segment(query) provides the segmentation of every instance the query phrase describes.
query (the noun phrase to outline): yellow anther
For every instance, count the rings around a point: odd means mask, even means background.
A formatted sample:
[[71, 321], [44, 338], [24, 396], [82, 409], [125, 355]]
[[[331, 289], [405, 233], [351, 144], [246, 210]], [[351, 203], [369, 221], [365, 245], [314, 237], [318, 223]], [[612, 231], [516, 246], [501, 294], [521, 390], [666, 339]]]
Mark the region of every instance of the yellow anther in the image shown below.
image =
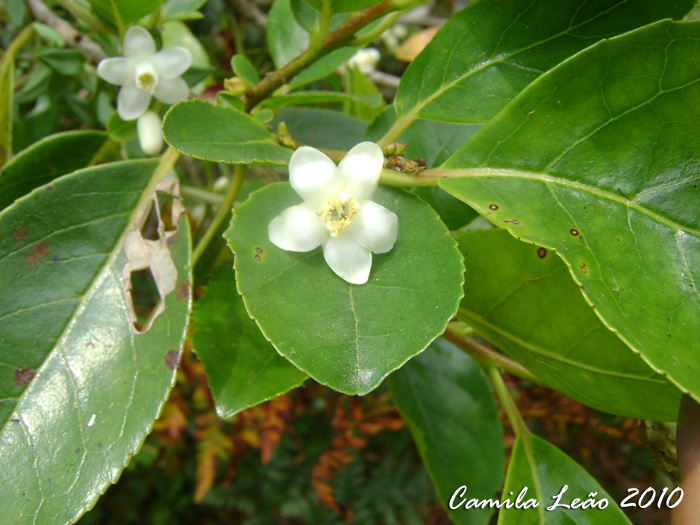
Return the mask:
[[359, 209], [359, 203], [353, 196], [345, 192], [341, 192], [330, 197], [322, 208], [315, 213], [322, 218], [332, 237], [337, 237], [341, 231], [349, 225], [352, 219], [357, 213]]

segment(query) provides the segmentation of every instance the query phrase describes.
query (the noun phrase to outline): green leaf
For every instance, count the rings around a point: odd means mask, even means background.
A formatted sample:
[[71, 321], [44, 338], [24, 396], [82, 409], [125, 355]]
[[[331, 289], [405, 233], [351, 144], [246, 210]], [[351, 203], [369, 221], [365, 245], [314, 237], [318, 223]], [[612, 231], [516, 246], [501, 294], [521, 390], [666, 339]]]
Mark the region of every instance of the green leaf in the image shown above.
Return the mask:
[[[347, 13], [355, 11], [359, 11], [380, 3], [382, 0], [331, 0], [331, 9], [333, 13]], [[322, 10], [322, 0], [303, 0], [319, 12]]]
[[486, 0], [475, 0], [451, 19], [409, 67], [403, 77], [397, 93], [395, 103], [401, 129], [417, 117], [451, 122], [482, 123], [494, 116], [519, 92], [540, 75], [568, 57], [600, 40], [667, 17], [681, 18], [694, 6], [695, 0], [676, 0], [661, 2], [654, 0], [575, 0], [557, 4], [554, 10], [550, 0], [508, 0], [496, 3]]
[[104, 132], [94, 131], [73, 131], [56, 134], [42, 139], [20, 153], [0, 171], [0, 209], [4, 209], [17, 199], [27, 194], [35, 188], [48, 183], [58, 177], [87, 166], [92, 160], [96, 154], [105, 144], [108, 138]]
[[245, 112], [245, 107], [240, 97], [224, 91], [219, 91], [216, 96], [216, 103], [221, 106], [230, 108], [240, 112]]
[[235, 74], [250, 85], [254, 85], [260, 82], [260, 78], [255, 67], [245, 55], [237, 54], [231, 58], [231, 65]]
[[106, 126], [106, 130], [113, 139], [119, 142], [127, 142], [137, 138], [136, 120], [125, 121], [119, 117], [118, 112], [114, 111], [109, 118]]
[[162, 20], [189, 20], [202, 18], [204, 16], [199, 11], [206, 2], [206, 0], [167, 0], [162, 4], [161, 9], [160, 16]]
[[128, 291], [129, 281], [134, 282], [141, 245], [130, 243], [130, 264], [124, 252], [125, 239], [140, 239], [139, 228], [145, 219], [155, 190], [169, 192], [167, 185], [154, 186], [154, 161], [130, 161], [91, 168], [67, 175], [17, 201], [0, 214], [0, 287], [4, 292], [0, 310], [0, 469], [12, 483], [4, 483], [0, 496], [0, 508], [16, 523], [74, 523], [117, 478], [150, 431], [174, 381], [180, 349], [186, 335], [190, 282], [189, 259], [190, 247], [188, 219], [171, 216], [178, 228], [164, 232], [148, 247], [159, 255], [150, 267], [162, 284], [164, 299], [161, 315], [154, 314], [149, 331], [136, 332], [130, 321], [131, 295]]
[[14, 82], [15, 68], [14, 59], [6, 57], [0, 63], [0, 166], [4, 165], [12, 153], [13, 125], [13, 104]]
[[268, 29], [267, 36], [269, 52], [277, 69], [281, 68], [294, 58], [306, 50], [310, 41], [309, 33], [296, 21], [291, 7], [290, 0], [275, 0], [268, 14]]
[[230, 163], [254, 163], [287, 164], [292, 151], [277, 144], [273, 135], [256, 119], [246, 114], [224, 106], [219, 106], [200, 100], [192, 100], [178, 103], [169, 110], [164, 119], [163, 128], [165, 140], [175, 149], [187, 155], [210, 161]]
[[285, 108], [279, 111], [273, 123], [277, 124], [281, 122], [285, 123], [292, 138], [296, 141], [313, 147], [347, 151], [362, 141], [367, 127], [367, 123], [335, 111], [313, 108], [301, 108]]
[[505, 460], [503, 430], [489, 385], [479, 365], [462, 351], [443, 339], [437, 339], [427, 350], [387, 378], [393, 400], [407, 422], [424, 463], [429, 472], [439, 498], [454, 523], [472, 525], [487, 524], [494, 509], [474, 509], [469, 512], [449, 510], [449, 500], [456, 489], [465, 484], [469, 487], [470, 497], [494, 498], [502, 483]]
[[697, 132], [700, 106], [688, 102], [700, 99], [700, 65], [689, 60], [700, 40], [700, 23], [664, 21], [601, 43], [574, 57], [535, 82], [441, 167], [454, 178], [441, 182], [441, 186], [517, 237], [555, 250], [569, 264], [572, 275], [602, 320], [659, 372], [666, 373], [674, 384], [700, 398], [700, 339], [696, 338], [700, 315], [700, 217], [697, 204], [700, 193], [697, 164], [700, 153], [700, 136]]
[[85, 56], [82, 52], [72, 49], [46, 49], [37, 53], [38, 59], [52, 69], [61, 75], [66, 76], [75, 76], [83, 74], [84, 70]]
[[233, 269], [227, 265], [220, 268], [212, 278], [203, 297], [198, 301], [192, 317], [194, 331], [193, 338], [193, 347], [204, 366], [215, 402], [217, 413], [221, 418], [229, 418], [243, 410], [282, 394], [302, 384], [309, 377], [278, 354], [262, 334], [256, 324], [248, 315], [237, 291]]
[[373, 96], [379, 100], [379, 105], [374, 107], [370, 106], [363, 102], [359, 102], [354, 100], [345, 101], [346, 113], [366, 121], [372, 122], [383, 112], [385, 104], [383, 98], [374, 84], [369, 80], [365, 76], [357, 67], [346, 67], [346, 75], [345, 80], [347, 93], [357, 96]]
[[[531, 498], [540, 503], [536, 508], [501, 508], [498, 525], [550, 525], [558, 524], [595, 525], [631, 524], [612, 498], [583, 468], [553, 445], [529, 433], [525, 438], [518, 437], [515, 441], [503, 494], [514, 504], [518, 495], [526, 486], [528, 490], [522, 500], [523, 504]], [[579, 498], [582, 502], [588, 499], [591, 493], [597, 494], [592, 498], [597, 502], [607, 500], [607, 508], [570, 509], [557, 507], [550, 511], [545, 509], [555, 503], [570, 505], [575, 498]], [[554, 499], [566, 485], [568, 487], [558, 502]], [[470, 514], [475, 509], [465, 509], [463, 505], [459, 510]], [[471, 487], [468, 487], [466, 498], [472, 498]], [[459, 503], [461, 499], [456, 499], [455, 504]]]
[[336, 71], [341, 65], [345, 63], [356, 53], [358, 48], [352, 47], [343, 47], [333, 51], [312, 63], [311, 65], [304, 69], [291, 80], [289, 84], [289, 89], [293, 90], [320, 79], [327, 77]]
[[299, 91], [285, 95], [275, 96], [268, 98], [263, 101], [263, 105], [272, 109], [276, 109], [288, 106], [299, 105], [307, 105], [325, 103], [340, 103], [348, 101], [375, 108], [381, 109], [383, 102], [381, 94], [368, 94], [358, 95], [340, 92], [322, 91]]
[[113, 24], [116, 28], [124, 28], [134, 22], [158, 8], [163, 2], [163, 0], [88, 0], [96, 13]]
[[465, 258], [465, 296], [460, 306], [458, 316], [552, 388], [599, 410], [628, 417], [673, 422], [677, 417], [681, 394], [665, 377], [656, 373], [612, 332], [607, 329], [581, 295], [579, 287], [573, 282], [566, 265], [552, 251], [516, 240], [504, 230], [492, 229], [464, 233], [458, 237], [459, 247]]
[[10, 19], [10, 21], [15, 28], [19, 28], [23, 26], [26, 15], [26, 6], [24, 0], [5, 0], [5, 9]]
[[288, 183], [279, 183], [268, 186], [252, 194], [247, 202], [236, 208], [231, 225], [225, 236], [235, 254], [238, 288], [249, 312], [278, 351], [316, 380], [344, 393], [365, 394], [378, 386], [383, 378], [422, 350], [442, 332], [455, 311], [462, 294], [461, 288], [463, 265], [455, 244], [434, 212], [417, 198], [398, 189], [379, 188], [374, 200], [397, 214], [399, 219], [398, 240], [390, 253], [374, 256], [369, 281], [363, 285], [351, 285], [334, 274], [325, 263], [320, 249], [305, 253], [282, 251], [268, 240], [268, 224], [277, 214], [301, 201]]

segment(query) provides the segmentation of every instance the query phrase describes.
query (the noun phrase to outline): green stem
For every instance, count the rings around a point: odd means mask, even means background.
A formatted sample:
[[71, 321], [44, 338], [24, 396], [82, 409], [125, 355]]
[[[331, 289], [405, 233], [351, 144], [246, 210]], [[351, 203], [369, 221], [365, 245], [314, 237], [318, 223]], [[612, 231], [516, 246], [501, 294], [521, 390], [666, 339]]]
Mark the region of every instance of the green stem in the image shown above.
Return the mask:
[[224, 200], [224, 195], [208, 191], [196, 186], [183, 185], [181, 188], [181, 192], [183, 196], [205, 203], [217, 205], [221, 205]]
[[88, 164], [89, 167], [93, 166], [100, 162], [104, 156], [110, 149], [116, 145], [116, 142], [110, 137], [108, 137], [104, 144], [100, 148], [95, 154]]
[[405, 130], [414, 122], [415, 118], [398, 117], [392, 126], [382, 138], [377, 142], [382, 148], [391, 143], [396, 141]]
[[449, 324], [443, 336], [443, 337], [454, 344], [476, 360], [480, 364], [486, 368], [498, 367], [511, 374], [524, 379], [540, 384], [539, 379], [521, 365], [511, 360], [506, 356], [487, 347], [469, 337], [465, 337], [453, 323]]
[[192, 267], [194, 267], [212, 239], [221, 224], [230, 212], [236, 197], [246, 176], [247, 170], [246, 165], [240, 164], [235, 166], [233, 176], [229, 184], [228, 190], [215, 216], [203, 236], [198, 243], [192, 254], [191, 263]]
[[23, 29], [10, 43], [2, 57], [2, 62], [0, 66], [2, 69], [0, 73], [0, 78], [5, 75], [10, 62], [13, 61], [15, 56], [21, 48], [29, 39], [34, 34], [34, 27], [30, 24]]
[[501, 404], [516, 435], [521, 438], [528, 448], [530, 444], [528, 439], [529, 431], [525, 423], [499, 371], [495, 366], [488, 368], [488, 374], [495, 392], [498, 397]]
[[426, 176], [427, 171], [420, 172], [417, 174], [411, 174], [387, 169], [383, 169], [380, 176], [380, 181], [388, 185], [395, 186], [409, 186], [413, 187], [418, 186], [430, 186], [437, 185], [439, 181], [439, 178], [431, 176]]
[[393, 25], [396, 21], [405, 11], [397, 11], [386, 16], [376, 27], [364, 34], [353, 38], [349, 43], [350, 46], [364, 47], [373, 42], [383, 34], [387, 29]]
[[85, 23], [95, 30], [101, 32], [114, 33], [114, 31], [103, 23], [95, 16], [84, 9], [72, 0], [58, 0], [62, 7], [68, 11], [74, 18]]
[[308, 49], [280, 69], [269, 74], [260, 82], [248, 90], [245, 96], [247, 112], [249, 111], [278, 88], [287, 82], [300, 71], [310, 64], [334, 50], [348, 43], [358, 30], [380, 17], [395, 10], [391, 0], [384, 1], [360, 12], [354, 16], [349, 17], [342, 25], [329, 34], [322, 46], [318, 49]]
[[322, 0], [322, 9], [319, 27], [317, 32], [311, 38], [308, 49], [315, 53], [317, 53], [323, 48], [324, 42], [328, 34], [332, 18], [331, 1], [329, 0]]

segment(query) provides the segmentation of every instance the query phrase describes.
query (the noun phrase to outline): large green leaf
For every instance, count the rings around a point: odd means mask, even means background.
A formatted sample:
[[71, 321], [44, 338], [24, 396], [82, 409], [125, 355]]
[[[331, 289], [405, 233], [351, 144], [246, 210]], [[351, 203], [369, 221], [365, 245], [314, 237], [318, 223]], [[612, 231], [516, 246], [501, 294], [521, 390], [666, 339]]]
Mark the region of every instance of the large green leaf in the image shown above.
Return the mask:
[[[603, 489], [583, 468], [553, 445], [529, 433], [525, 438], [517, 437], [513, 450], [503, 493], [502, 500], [509, 499], [514, 505], [518, 495], [527, 487], [526, 493], [521, 500], [523, 505], [528, 499], [533, 499], [539, 503], [538, 507], [522, 508], [501, 508], [498, 525], [614, 525], [630, 523], [613, 499]], [[581, 504], [589, 499], [589, 494], [593, 494], [587, 508], [565, 508], [561, 505], [571, 505], [575, 498], [579, 498]], [[460, 510], [466, 513], [474, 512], [474, 509], [465, 509], [463, 505]], [[607, 501], [607, 508], [599, 509], [604, 505], [603, 501]], [[470, 489], [465, 498], [472, 498]], [[455, 505], [461, 503], [461, 499], [455, 499]], [[556, 504], [551, 511], [545, 509]], [[590, 507], [593, 502], [597, 504], [596, 508]], [[559, 499], [554, 498], [561, 494]]]
[[566, 265], [552, 251], [516, 240], [504, 230], [492, 229], [464, 233], [458, 237], [459, 247], [465, 257], [465, 294], [458, 316], [471, 325], [482, 335], [497, 345], [548, 385], [581, 402], [600, 410], [625, 416], [653, 420], [674, 421], [677, 417], [681, 394], [665, 377], [656, 373], [614, 334], [606, 328], [581, 295], [579, 287], [572, 280]]
[[438, 339], [425, 351], [390, 376], [388, 380], [393, 400], [408, 424], [424, 463], [430, 474], [439, 497], [454, 523], [472, 525], [488, 523], [494, 509], [475, 509], [470, 512], [450, 510], [448, 504], [453, 492], [465, 483], [470, 489], [470, 497], [494, 498], [501, 485], [505, 460], [503, 430], [489, 385], [480, 366], [463, 352], [443, 339]]
[[281, 68], [297, 56], [306, 50], [310, 39], [309, 34], [296, 20], [289, 0], [275, 0], [269, 12], [267, 38], [270, 54], [277, 69]]
[[604, 38], [619, 34], [666, 17], [682, 18], [695, 4], [695, 0], [676, 0], [661, 2], [657, 0], [570, 0], [557, 2], [554, 9], [551, 0], [476, 0], [452, 18], [409, 67], [403, 77], [396, 96], [396, 111], [399, 117], [398, 127], [402, 128], [417, 117], [461, 123], [483, 123], [495, 115], [519, 92], [540, 75], [566, 58]]
[[231, 417], [240, 411], [270, 399], [302, 384], [308, 378], [305, 374], [279, 355], [264, 337], [255, 323], [248, 315], [237, 291], [233, 269], [226, 264], [218, 270], [209, 283], [203, 297], [198, 301], [192, 317], [194, 332], [192, 337], [194, 350], [204, 366], [215, 403], [217, 412], [222, 419]]
[[235, 254], [238, 288], [249, 312], [278, 351], [316, 380], [344, 393], [365, 394], [378, 386], [383, 378], [426, 347], [434, 338], [441, 334], [457, 307], [462, 294], [462, 259], [453, 240], [434, 212], [419, 199], [401, 190], [379, 188], [374, 200], [397, 214], [399, 219], [398, 238], [394, 247], [388, 254], [375, 255], [368, 283], [357, 286], [345, 282], [328, 268], [320, 249], [305, 253], [282, 251], [268, 240], [268, 223], [285, 208], [299, 203], [300, 199], [287, 182], [268, 186], [252, 194], [249, 200], [235, 210], [231, 226], [225, 235]]
[[700, 64], [693, 59], [700, 41], [700, 23], [666, 21], [599, 43], [537, 80], [443, 165], [444, 174], [454, 176], [440, 185], [518, 237], [556, 250], [570, 266], [572, 274], [600, 318], [658, 371], [667, 374], [676, 385], [700, 398], [700, 340], [697, 336], [700, 323], [700, 216], [699, 210], [700, 106]]
[[232, 163], [254, 163], [287, 164], [292, 151], [277, 144], [274, 137], [259, 121], [244, 113], [228, 107], [219, 106], [200, 100], [179, 102], [169, 110], [164, 119], [163, 130], [166, 141], [175, 149], [187, 155], [210, 161]]
[[[0, 508], [12, 523], [73, 523], [115, 481], [150, 431], [172, 385], [186, 331], [190, 299], [189, 230], [186, 218], [173, 211], [170, 221], [162, 210], [158, 237], [144, 245], [139, 230], [156, 192], [171, 193], [174, 181], [155, 184], [153, 161], [130, 161], [84, 170], [65, 176], [31, 193], [0, 213], [0, 289], [4, 290], [0, 310], [0, 468], [4, 480], [0, 494]], [[133, 310], [129, 284], [146, 261], [164, 299], [146, 327], [138, 331], [129, 319]], [[171, 210], [179, 210], [176, 199]]]
[[53, 135], [39, 141], [17, 155], [0, 171], [0, 209], [4, 208], [20, 197], [60, 176], [84, 167], [90, 163], [96, 154], [104, 145], [108, 138], [106, 133], [98, 131], [73, 131]]
[[162, 4], [164, 0], [88, 0], [93, 9], [102, 17], [112, 23], [115, 27], [124, 28], [148, 14], [152, 12]]
[[285, 108], [279, 111], [273, 123], [277, 124], [281, 122], [285, 123], [289, 133], [295, 141], [314, 147], [341, 150], [347, 151], [362, 141], [367, 127], [367, 123], [335, 111], [313, 108], [297, 107], [299, 108]]

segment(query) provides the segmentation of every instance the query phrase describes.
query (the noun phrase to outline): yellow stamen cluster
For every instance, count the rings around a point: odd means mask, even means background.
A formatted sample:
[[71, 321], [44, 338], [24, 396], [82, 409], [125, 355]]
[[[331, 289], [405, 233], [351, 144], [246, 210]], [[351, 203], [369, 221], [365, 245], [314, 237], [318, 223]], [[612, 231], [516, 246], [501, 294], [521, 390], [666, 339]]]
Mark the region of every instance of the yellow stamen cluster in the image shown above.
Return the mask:
[[349, 225], [352, 219], [357, 213], [359, 209], [359, 203], [353, 196], [345, 192], [341, 192], [334, 195], [327, 200], [325, 206], [315, 213], [322, 218], [332, 237], [338, 237], [339, 233]]
[[136, 79], [136, 83], [137, 87], [150, 93], [153, 94], [156, 88], [158, 83], [158, 79], [152, 74], [147, 72], [143, 72]]

